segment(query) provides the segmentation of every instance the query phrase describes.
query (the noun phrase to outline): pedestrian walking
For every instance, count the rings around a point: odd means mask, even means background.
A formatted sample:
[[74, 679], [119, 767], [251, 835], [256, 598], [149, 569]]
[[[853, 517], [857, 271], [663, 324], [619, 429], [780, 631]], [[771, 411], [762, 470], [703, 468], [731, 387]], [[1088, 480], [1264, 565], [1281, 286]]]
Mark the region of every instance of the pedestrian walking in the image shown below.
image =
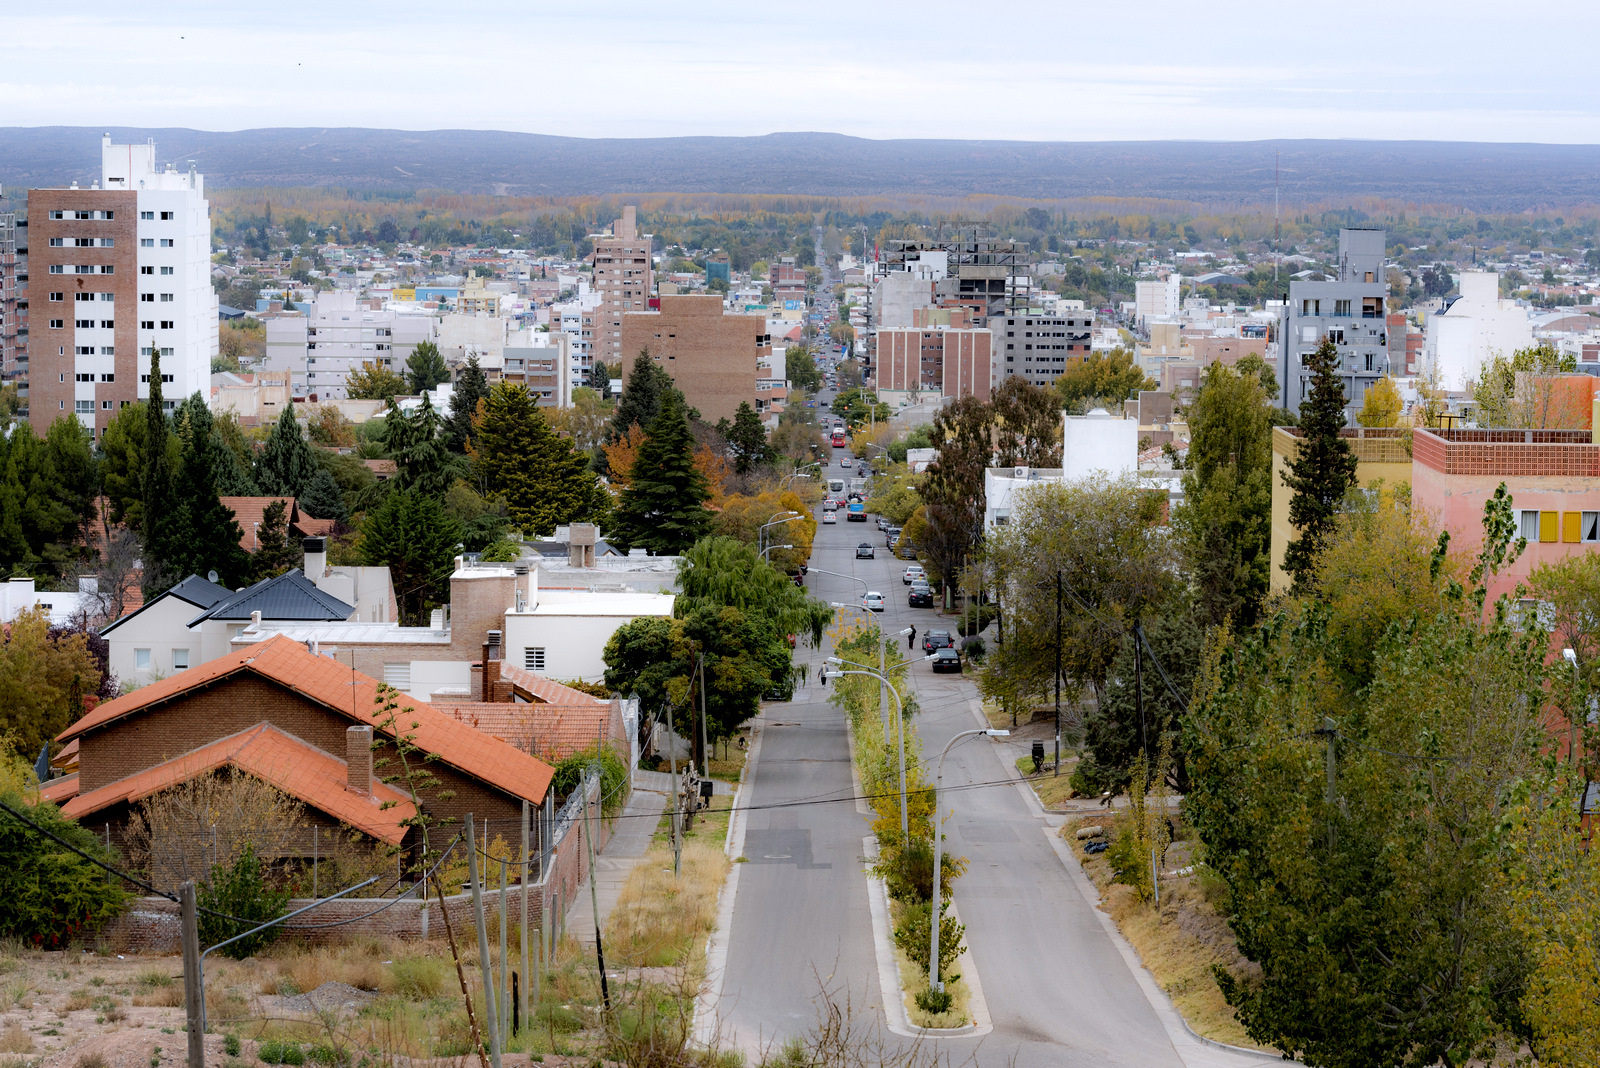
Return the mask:
[[908, 650], [914, 649], [916, 636], [916, 629], [913, 625], [908, 636]]

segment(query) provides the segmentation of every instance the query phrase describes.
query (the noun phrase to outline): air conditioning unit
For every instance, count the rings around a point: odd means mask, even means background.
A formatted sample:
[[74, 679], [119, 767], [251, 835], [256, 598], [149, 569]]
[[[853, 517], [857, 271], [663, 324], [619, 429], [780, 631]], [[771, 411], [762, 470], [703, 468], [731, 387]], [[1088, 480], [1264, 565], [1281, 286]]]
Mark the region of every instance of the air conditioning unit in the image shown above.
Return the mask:
[[1014, 468], [1014, 478], [1025, 480], [1029, 478], [1029, 467], [1025, 466], [1018, 466]]

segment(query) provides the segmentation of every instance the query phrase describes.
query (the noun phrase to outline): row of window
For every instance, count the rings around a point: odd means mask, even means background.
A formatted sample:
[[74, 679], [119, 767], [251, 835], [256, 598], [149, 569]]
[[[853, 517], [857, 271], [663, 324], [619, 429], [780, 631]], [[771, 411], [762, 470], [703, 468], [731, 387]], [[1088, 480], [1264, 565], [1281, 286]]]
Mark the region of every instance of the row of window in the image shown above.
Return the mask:
[[83, 275], [90, 274], [96, 274], [107, 275], [115, 273], [115, 266], [110, 264], [94, 265], [73, 265], [51, 264], [48, 268], [48, 274], [54, 275], [75, 274]]
[[[173, 649], [171, 656], [172, 660], [171, 667], [174, 672], [186, 670], [190, 667], [190, 651], [186, 649]], [[152, 657], [152, 650], [148, 648], [134, 650], [136, 670], [145, 671], [151, 670], [153, 664]]]
[[[114, 294], [107, 292], [97, 294], [90, 292], [79, 292], [74, 294], [76, 301], [92, 301], [98, 298], [107, 302], [114, 302]], [[48, 302], [64, 302], [64, 292], [49, 292], [48, 297]]]
[[[75, 355], [82, 356], [91, 356], [97, 354], [95, 346], [89, 345], [80, 345], [75, 347]], [[98, 355], [111, 356], [115, 356], [115, 351], [114, 346], [100, 346], [98, 350]]]
[[1519, 521], [1519, 535], [1531, 543], [1587, 543], [1600, 542], [1600, 511], [1564, 512], [1532, 510], [1520, 510]]
[[[75, 376], [75, 381], [81, 383], [92, 383], [96, 381], [96, 376], [92, 373], [77, 373]], [[104, 373], [99, 376], [99, 381], [105, 383], [115, 382], [115, 377], [114, 373]]]
[[74, 238], [54, 237], [49, 239], [49, 247], [71, 247], [84, 248], [103, 247], [107, 248], [115, 247], [114, 238], [103, 238], [81, 237]]
[[[148, 265], [142, 265], [139, 272], [143, 275], [152, 275], [157, 273], [156, 267]], [[161, 266], [159, 269], [159, 274], [169, 276], [174, 274], [174, 268], [170, 266]]]
[[175, 247], [173, 239], [159, 239], [159, 246], [156, 239], [150, 238], [141, 238], [139, 242], [140, 247], [147, 248], [159, 247], [164, 248], [170, 248]]
[[104, 220], [109, 221], [114, 219], [114, 210], [53, 210], [48, 213], [50, 220], [65, 220], [69, 219], [82, 220]]

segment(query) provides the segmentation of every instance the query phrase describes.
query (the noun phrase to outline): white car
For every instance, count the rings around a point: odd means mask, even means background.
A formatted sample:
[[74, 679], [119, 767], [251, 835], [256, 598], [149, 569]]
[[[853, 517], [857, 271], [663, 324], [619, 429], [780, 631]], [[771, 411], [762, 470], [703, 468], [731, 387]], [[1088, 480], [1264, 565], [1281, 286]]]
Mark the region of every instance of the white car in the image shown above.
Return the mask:
[[839, 465], [842, 468], [849, 468], [853, 465], [854, 461], [848, 457], [840, 458]]
[[822, 522], [825, 525], [833, 525], [837, 523], [837, 516], [836, 511], [826, 511], [823, 513]]
[[910, 585], [919, 580], [925, 579], [925, 573], [924, 568], [920, 565], [910, 565], [905, 570], [903, 574], [903, 584]]
[[882, 593], [876, 592], [869, 592], [864, 597], [863, 604], [869, 611], [880, 612], [884, 611], [885, 607], [885, 599]]

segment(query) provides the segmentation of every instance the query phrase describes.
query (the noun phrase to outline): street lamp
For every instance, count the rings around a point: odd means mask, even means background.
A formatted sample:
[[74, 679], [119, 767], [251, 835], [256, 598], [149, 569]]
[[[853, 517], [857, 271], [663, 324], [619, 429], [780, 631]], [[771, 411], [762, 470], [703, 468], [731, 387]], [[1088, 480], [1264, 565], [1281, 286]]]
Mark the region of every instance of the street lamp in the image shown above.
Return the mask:
[[765, 545], [765, 532], [770, 526], [779, 525], [805, 517], [800, 513], [789, 510], [784, 510], [773, 515], [769, 521], [758, 528], [758, 544]]
[[[863, 665], [834, 656], [827, 658], [827, 662], [839, 665], [847, 664], [861, 670], [833, 672], [834, 676], [853, 674], [867, 675], [878, 679], [887, 692], [895, 698], [899, 765], [901, 823], [903, 841], [909, 841], [908, 827], [903, 720], [903, 705], [897, 690], [886, 677], [886, 672], [875, 672]], [[899, 632], [902, 637], [912, 633], [912, 628], [906, 628]], [[880, 657], [882, 657], [882, 648], [880, 642]]]
[[796, 467], [794, 471], [780, 480], [780, 493], [790, 480], [801, 476], [804, 471], [809, 468], [819, 468], [822, 466], [821, 462], [810, 462]]
[[782, 545], [777, 545], [769, 546], [762, 550], [761, 553], [762, 558], [765, 559], [767, 554], [775, 550], [782, 549], [791, 549], [795, 547], [790, 544], [784, 544]]
[[933, 871], [929, 971], [930, 975], [929, 990], [943, 991], [943, 985], [939, 978], [939, 938], [942, 915], [941, 871], [942, 855], [940, 825], [939, 791], [942, 784], [942, 770], [943, 760], [955, 743], [967, 737], [976, 736], [1004, 737], [1009, 735], [1009, 731], [1002, 729], [977, 729], [960, 732], [952, 737], [942, 751], [937, 765], [932, 830], [934, 841], [934, 866]]

